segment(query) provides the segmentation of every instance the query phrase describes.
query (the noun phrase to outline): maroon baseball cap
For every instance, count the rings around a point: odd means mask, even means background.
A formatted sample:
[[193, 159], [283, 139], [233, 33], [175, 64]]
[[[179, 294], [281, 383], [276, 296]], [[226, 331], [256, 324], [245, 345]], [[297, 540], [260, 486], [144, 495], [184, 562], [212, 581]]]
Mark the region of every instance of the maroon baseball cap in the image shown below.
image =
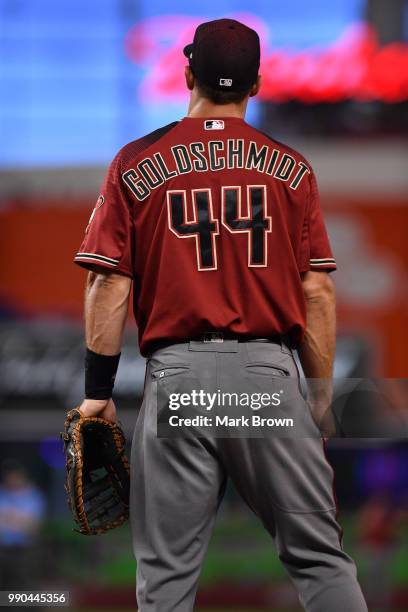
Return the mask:
[[238, 92], [248, 90], [256, 82], [260, 63], [260, 43], [258, 34], [252, 29], [242, 23], [232, 19], [220, 19], [200, 24], [196, 30], [193, 42], [184, 48], [184, 54], [189, 60], [189, 64], [198, 81], [217, 90]]

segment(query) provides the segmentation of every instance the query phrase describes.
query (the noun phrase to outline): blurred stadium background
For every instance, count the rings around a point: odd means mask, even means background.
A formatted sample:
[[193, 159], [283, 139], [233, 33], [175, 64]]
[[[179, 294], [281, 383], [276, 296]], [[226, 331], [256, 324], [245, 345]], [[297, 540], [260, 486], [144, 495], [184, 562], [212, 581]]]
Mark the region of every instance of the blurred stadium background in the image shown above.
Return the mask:
[[[346, 0], [281, 3], [276, 0], [219, 0], [213, 3], [154, 0], [0, 0], [0, 217], [2, 230], [0, 279], [0, 588], [70, 589], [72, 606], [86, 610], [134, 608], [134, 564], [127, 527], [95, 540], [74, 534], [65, 501], [63, 458], [58, 436], [66, 408], [81, 400], [83, 347], [81, 315], [85, 273], [71, 263], [97, 196], [106, 166], [123, 144], [185, 114], [187, 98], [183, 85], [183, 45], [189, 42], [198, 22], [222, 16], [236, 17], [258, 29], [263, 41], [263, 94], [252, 103], [248, 121], [303, 152], [317, 171], [327, 223], [340, 270], [334, 275], [338, 296], [338, 329], [337, 376], [403, 378], [407, 373], [408, 69], [408, 3], [404, 0]], [[347, 549], [355, 556], [371, 611], [408, 610], [407, 441], [356, 438], [330, 441], [327, 452], [334, 467]], [[214, 610], [299, 610], [296, 596], [274, 554], [272, 541], [231, 490], [221, 511], [203, 572], [197, 605]], [[130, 318], [115, 396], [130, 440], [143, 388], [144, 362], [136, 350], [136, 328]]]

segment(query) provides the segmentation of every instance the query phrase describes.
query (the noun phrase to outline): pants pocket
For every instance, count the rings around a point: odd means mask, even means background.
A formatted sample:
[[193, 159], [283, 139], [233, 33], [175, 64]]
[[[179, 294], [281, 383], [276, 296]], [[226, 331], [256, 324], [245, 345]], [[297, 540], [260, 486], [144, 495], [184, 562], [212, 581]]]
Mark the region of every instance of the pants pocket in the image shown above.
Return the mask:
[[249, 374], [253, 374], [258, 375], [272, 377], [283, 377], [290, 376], [290, 373], [288, 369], [280, 365], [276, 365], [268, 363], [260, 362], [251, 362], [253, 363], [246, 364], [245, 368]]
[[167, 378], [181, 374], [185, 374], [190, 371], [190, 367], [186, 365], [182, 364], [175, 364], [173, 365], [163, 366], [159, 368], [155, 368], [155, 369], [151, 371], [151, 378], [154, 380], [160, 379]]

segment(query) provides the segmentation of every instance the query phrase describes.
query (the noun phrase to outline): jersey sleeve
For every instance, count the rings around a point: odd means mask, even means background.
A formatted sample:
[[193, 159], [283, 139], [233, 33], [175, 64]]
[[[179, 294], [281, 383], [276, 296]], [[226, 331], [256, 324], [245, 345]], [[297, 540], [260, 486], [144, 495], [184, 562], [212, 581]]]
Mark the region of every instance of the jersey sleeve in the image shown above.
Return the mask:
[[337, 266], [331, 248], [320, 205], [320, 199], [316, 179], [312, 170], [310, 176], [310, 186], [308, 203], [302, 231], [301, 248], [299, 267], [300, 273], [312, 270], [324, 270], [329, 272], [335, 270]]
[[75, 263], [87, 269], [93, 269], [94, 266], [103, 267], [133, 278], [132, 254], [133, 250], [133, 233], [132, 212], [126, 196], [121, 175], [121, 167], [120, 154], [118, 154], [111, 164], [104, 181], [101, 192], [93, 210], [86, 229], [84, 239], [74, 259]]

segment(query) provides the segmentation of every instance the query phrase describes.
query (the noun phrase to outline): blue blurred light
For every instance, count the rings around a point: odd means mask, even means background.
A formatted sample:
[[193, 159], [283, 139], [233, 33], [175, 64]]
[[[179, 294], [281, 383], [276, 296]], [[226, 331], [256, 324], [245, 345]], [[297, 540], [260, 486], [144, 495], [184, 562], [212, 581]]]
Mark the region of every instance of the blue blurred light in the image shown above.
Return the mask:
[[356, 465], [356, 483], [359, 490], [364, 494], [372, 494], [385, 492], [403, 497], [408, 496], [408, 477], [406, 469], [406, 465], [408, 453], [408, 447], [402, 448], [367, 449], [360, 451]]
[[[205, 20], [229, 15], [259, 23], [263, 40], [274, 47], [298, 50], [312, 46], [326, 46], [338, 38], [348, 25], [362, 17], [362, 0], [343, 0], [333, 3], [320, 0], [310, 3], [294, 0], [288, 5], [276, 0], [253, 0], [250, 4], [245, 0], [220, 0], [213, 6], [205, 6], [185, 0], [140, 1], [126, 4], [109, 0], [69, 0], [33, 2], [29, 0], [0, 0], [0, 18], [2, 23], [0, 41], [0, 166], [107, 164], [125, 143], [183, 116], [185, 112], [187, 95], [169, 104], [164, 98], [141, 90], [140, 85], [156, 62], [154, 52], [147, 65], [136, 65], [126, 54], [125, 46], [126, 36], [135, 24], [141, 24], [153, 37], [160, 15], [166, 27], [166, 40], [151, 40], [161, 49], [174, 45], [179, 32], [175, 26]], [[256, 104], [252, 103], [251, 120], [257, 120]], [[180, 80], [184, 60], [180, 56]]]
[[63, 450], [63, 445], [62, 441], [58, 438], [54, 437], [47, 437], [42, 440], [39, 444], [39, 454], [43, 461], [49, 466], [55, 469], [62, 469], [65, 465], [65, 458]]

